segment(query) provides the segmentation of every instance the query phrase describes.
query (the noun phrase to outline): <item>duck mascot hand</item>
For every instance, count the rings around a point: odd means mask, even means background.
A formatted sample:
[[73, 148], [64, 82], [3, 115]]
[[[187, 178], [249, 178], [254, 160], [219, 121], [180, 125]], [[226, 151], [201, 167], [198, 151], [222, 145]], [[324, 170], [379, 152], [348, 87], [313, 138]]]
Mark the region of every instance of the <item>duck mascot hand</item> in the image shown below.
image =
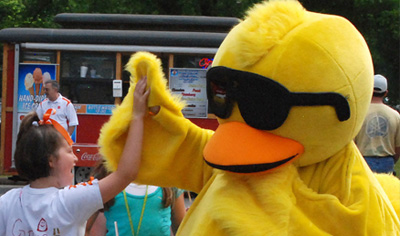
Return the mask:
[[146, 52], [138, 52], [131, 57], [125, 69], [131, 73], [130, 88], [121, 105], [117, 106], [110, 119], [102, 128], [99, 140], [100, 152], [107, 160], [106, 164], [108, 169], [112, 170], [116, 169], [125, 144], [133, 107], [133, 95], [136, 82], [140, 79], [146, 79], [151, 91], [147, 102], [149, 107], [161, 107], [156, 115], [150, 113], [145, 117], [144, 124], [143, 156], [137, 181], [158, 186], [175, 186], [199, 193], [205, 181], [203, 178], [208, 179], [211, 174], [212, 170], [203, 160], [201, 151], [214, 132], [210, 130], [203, 130], [183, 117], [181, 111], [185, 104], [179, 97], [174, 97], [168, 90], [162, 69], [160, 60], [153, 54]]
[[[400, 182], [393, 176], [376, 176], [372, 173], [352, 140], [360, 129], [372, 96], [373, 72], [372, 59], [365, 40], [350, 22], [342, 17], [306, 11], [298, 1], [278, 0], [258, 4], [249, 10], [245, 19], [232, 29], [221, 45], [207, 74], [207, 85], [209, 106], [218, 118], [220, 124], [216, 132], [201, 129], [184, 119], [180, 111], [182, 104], [167, 91], [158, 60], [148, 53], [136, 53], [128, 64], [134, 81], [146, 75], [150, 89], [149, 107], [160, 106], [160, 113], [145, 118], [144, 148], [138, 182], [164, 186], [175, 186], [199, 193], [179, 229], [178, 235], [394, 235], [400, 235], [399, 209], [400, 193]], [[132, 89], [102, 130], [99, 143], [110, 169], [115, 169], [125, 141], [132, 108]]]

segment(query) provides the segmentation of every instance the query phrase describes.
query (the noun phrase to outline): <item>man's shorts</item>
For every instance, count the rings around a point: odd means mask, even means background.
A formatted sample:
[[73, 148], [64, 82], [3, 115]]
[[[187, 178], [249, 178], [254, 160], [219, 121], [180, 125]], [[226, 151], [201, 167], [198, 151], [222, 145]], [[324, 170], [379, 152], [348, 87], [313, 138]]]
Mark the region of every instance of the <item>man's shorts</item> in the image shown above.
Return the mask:
[[393, 173], [394, 169], [394, 158], [391, 156], [382, 157], [374, 156], [366, 156], [364, 157], [367, 163], [373, 172], [380, 173]]

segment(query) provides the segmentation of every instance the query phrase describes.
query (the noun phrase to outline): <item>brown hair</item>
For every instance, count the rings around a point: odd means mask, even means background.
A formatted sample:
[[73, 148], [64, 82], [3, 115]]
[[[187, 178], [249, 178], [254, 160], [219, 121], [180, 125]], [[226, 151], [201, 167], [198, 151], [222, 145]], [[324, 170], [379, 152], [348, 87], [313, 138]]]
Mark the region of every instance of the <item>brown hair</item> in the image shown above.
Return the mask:
[[22, 119], [17, 139], [16, 149], [14, 155], [17, 172], [21, 177], [31, 181], [44, 177], [48, 177], [50, 174], [50, 170], [49, 159], [51, 155], [58, 159], [58, 151], [62, 144], [63, 137], [61, 135], [52, 125], [38, 125], [39, 119], [36, 112], [29, 113]]
[[162, 201], [164, 208], [171, 206], [171, 209], [173, 209], [174, 204], [176, 196], [176, 194], [173, 188], [168, 187], [166, 188], [164, 187], [162, 188], [163, 192], [163, 197]]

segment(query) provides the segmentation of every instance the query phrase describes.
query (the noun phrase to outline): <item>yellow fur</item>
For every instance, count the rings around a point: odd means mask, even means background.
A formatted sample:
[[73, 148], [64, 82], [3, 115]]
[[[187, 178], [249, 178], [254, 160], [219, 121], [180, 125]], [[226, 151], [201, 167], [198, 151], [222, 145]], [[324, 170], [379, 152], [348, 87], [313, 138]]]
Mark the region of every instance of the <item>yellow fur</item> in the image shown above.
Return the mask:
[[130, 72], [132, 76], [130, 81], [131, 85], [127, 95], [122, 104], [116, 107], [110, 120], [102, 128], [100, 132], [101, 134], [98, 142], [101, 148], [101, 154], [105, 157], [109, 157], [106, 166], [111, 170], [115, 170], [119, 161], [119, 158], [123, 149], [129, 124], [132, 118], [133, 96], [134, 88], [137, 80], [145, 76], [149, 77], [148, 87], [152, 87], [152, 94], [158, 94], [158, 96], [154, 96], [150, 95], [149, 100], [149, 107], [156, 105], [161, 105], [173, 113], [179, 115], [181, 110], [184, 106], [184, 103], [180, 101], [180, 99], [169, 94], [165, 79], [163, 74], [160, 60], [154, 55], [146, 52], [140, 52], [135, 54], [129, 61], [126, 66], [125, 69]]
[[[345, 122], [338, 122], [333, 108], [329, 106], [309, 107], [293, 107], [290, 112], [288, 118], [282, 127], [270, 132], [301, 142], [305, 147], [305, 153], [296, 161], [297, 165], [304, 166], [318, 162], [331, 156], [351, 141], [356, 135], [361, 126], [369, 105], [372, 93], [373, 73], [373, 67], [367, 44], [352, 24], [345, 19], [337, 16], [318, 14], [304, 10], [290, 0], [287, 5], [288, 9], [295, 8], [295, 10], [283, 10], [286, 2], [273, 2], [258, 5], [256, 12], [250, 12], [249, 17], [231, 31], [221, 45], [213, 61], [213, 66], [225, 66], [234, 69], [256, 73], [272, 79], [282, 84], [292, 92], [338, 92], [347, 98], [351, 109], [351, 118]], [[263, 40], [270, 30], [268, 24], [255, 23], [251, 25], [259, 27], [256, 32], [253, 28], [245, 27], [247, 22], [260, 22], [263, 16], [257, 16], [263, 10], [271, 15], [277, 15], [276, 21], [287, 22], [286, 18], [294, 18], [296, 23], [287, 24], [283, 27], [277, 23], [273, 24], [279, 33], [273, 31], [274, 35], [280, 35], [280, 41], [260, 57], [260, 52], [264, 45]], [[242, 121], [240, 112], [234, 112], [230, 118], [219, 122]], [[259, 59], [251, 64], [247, 62], [252, 53]], [[324, 129], [324, 135], [314, 136]], [[289, 15], [283, 17], [284, 13]]]
[[[207, 131], [202, 130], [183, 117], [180, 110], [184, 107], [184, 103], [180, 101], [179, 97], [175, 97], [168, 91], [160, 62], [153, 54], [145, 52], [138, 52], [132, 56], [125, 68], [131, 73], [131, 86], [127, 95], [121, 105], [116, 107], [110, 119], [102, 128], [98, 142], [102, 156], [107, 160], [106, 167], [112, 171], [116, 169], [125, 143], [130, 122], [132, 118], [133, 100], [133, 93], [136, 81], [143, 76], [147, 76], [148, 80], [148, 86], [151, 90], [148, 103], [149, 107], [154, 106], [162, 106], [159, 114], [153, 117], [148, 115], [145, 120], [145, 129], [143, 147], [143, 156], [148, 158], [143, 158], [141, 165], [142, 167], [138, 177], [138, 181], [161, 186], [171, 186], [169, 179], [159, 180], [155, 176], [159, 174], [169, 176], [173, 179], [183, 180], [177, 175], [171, 175], [171, 171], [167, 167], [161, 171], [154, 167], [173, 165], [173, 161], [169, 159], [172, 155], [176, 158], [174, 161], [180, 162], [181, 159], [186, 159], [191, 156], [188, 153], [189, 150], [201, 150], [209, 138], [214, 133], [211, 130]], [[211, 168], [204, 164], [201, 153], [198, 159], [193, 156], [193, 163], [195, 165], [193, 169], [182, 166], [176, 166], [173, 171], [194, 173], [198, 172], [203, 173], [192, 179], [196, 184], [185, 180], [181, 188], [198, 192], [202, 187], [204, 175], [208, 177], [211, 173]], [[192, 139], [199, 139], [202, 144], [197, 145], [191, 142]], [[190, 137], [187, 141], [184, 137]]]
[[[199, 193], [180, 227], [178, 235], [325, 235], [400, 235], [399, 206], [399, 180], [388, 176], [374, 177], [352, 140], [361, 126], [371, 98], [373, 71], [371, 56], [364, 39], [351, 23], [341, 17], [305, 11], [297, 1], [272, 1], [259, 4], [250, 10], [246, 18], [229, 33], [216, 54], [213, 66], [223, 66], [259, 74], [273, 79], [293, 92], [335, 92], [345, 96], [350, 106], [351, 116], [348, 121], [340, 122], [331, 106], [293, 107], [285, 123], [271, 133], [296, 140], [304, 145], [305, 153], [295, 162], [270, 173], [239, 175], [212, 168], [204, 163], [202, 151], [214, 132], [200, 128], [183, 117], [180, 111], [182, 103], [167, 91], [159, 60], [147, 53], [139, 53], [134, 55], [128, 65], [134, 81], [141, 76], [148, 76], [150, 91], [149, 106], [161, 105], [160, 114], [146, 117], [142, 161], [137, 182], [162, 186], [174, 186]], [[121, 105], [114, 112], [110, 120], [102, 129], [99, 144], [110, 168], [115, 169], [125, 142], [127, 127], [131, 118], [134, 83]], [[236, 105], [229, 119], [219, 119], [220, 123], [235, 121], [244, 122]]]
[[398, 178], [392, 175], [386, 174], [377, 174], [375, 175], [379, 182], [382, 186], [384, 190], [387, 194], [398, 216], [400, 216], [400, 182]]
[[143, 52], [137, 53], [130, 59], [125, 67], [126, 70], [130, 72], [131, 76], [131, 83], [135, 83], [139, 79], [145, 76], [151, 78], [147, 86], [152, 88], [152, 92], [163, 96], [159, 97], [151, 96], [149, 98], [149, 107], [156, 105], [161, 105], [179, 115], [181, 110], [185, 105], [178, 97], [170, 95], [168, 91], [167, 82], [164, 78], [164, 74], [162, 72], [161, 61], [154, 55], [149, 53]]
[[[288, 1], [286, 2], [277, 2], [271, 6], [265, 7], [265, 6], [271, 3], [265, 2], [252, 8], [247, 14], [252, 16], [243, 21], [235, 32], [237, 32], [234, 36], [239, 41], [238, 46], [232, 49], [234, 55], [240, 55], [240, 58], [233, 58], [241, 60], [237, 62], [244, 68], [247, 66], [255, 64], [261, 58], [274, 46], [279, 43], [282, 38], [291, 30], [303, 21], [305, 16], [303, 7], [296, 1]], [[241, 32], [247, 32], [244, 34]]]

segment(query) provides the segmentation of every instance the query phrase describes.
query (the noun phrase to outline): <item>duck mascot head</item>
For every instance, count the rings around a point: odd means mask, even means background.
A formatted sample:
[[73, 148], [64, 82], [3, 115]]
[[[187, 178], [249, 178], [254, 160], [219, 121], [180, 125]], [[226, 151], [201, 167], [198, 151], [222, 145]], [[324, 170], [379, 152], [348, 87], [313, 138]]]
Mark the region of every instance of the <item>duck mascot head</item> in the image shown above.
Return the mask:
[[210, 108], [217, 117], [220, 124], [215, 132], [199, 128], [184, 117], [180, 111], [184, 104], [168, 92], [159, 60], [151, 53], [141, 52], [134, 54], [126, 67], [132, 74], [132, 85], [122, 104], [116, 108], [110, 120], [102, 129], [99, 141], [102, 155], [106, 158], [109, 169], [114, 170], [117, 166], [125, 141], [132, 110], [134, 85], [136, 81], [146, 76], [150, 88], [149, 107], [160, 106], [159, 114], [147, 116], [145, 120], [144, 148], [141, 166], [137, 182], [163, 186], [173, 186], [199, 193], [178, 231], [180, 235], [400, 235], [400, 183], [395, 177], [387, 175], [375, 176], [369, 169], [352, 140], [360, 129], [372, 95], [373, 67], [370, 53], [363, 37], [349, 21], [338, 16], [310, 12], [304, 9], [298, 1], [282, 0], [259, 3], [249, 10], [245, 19], [233, 28], [222, 43], [207, 74], [207, 89]]

